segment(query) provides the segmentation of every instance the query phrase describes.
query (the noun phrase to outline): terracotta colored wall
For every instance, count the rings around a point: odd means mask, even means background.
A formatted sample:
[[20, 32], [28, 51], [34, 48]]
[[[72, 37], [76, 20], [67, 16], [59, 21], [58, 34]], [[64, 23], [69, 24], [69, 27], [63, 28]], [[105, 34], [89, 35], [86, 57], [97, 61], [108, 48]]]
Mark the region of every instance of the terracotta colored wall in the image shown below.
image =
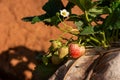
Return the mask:
[[[35, 69], [34, 68], [36, 65], [35, 55], [36, 51], [40, 52], [41, 50], [46, 52], [50, 44], [48, 40], [57, 38], [60, 33], [61, 32], [54, 27], [50, 27], [45, 25], [42, 22], [34, 24], [28, 23], [21, 20], [24, 17], [38, 15], [45, 13], [42, 9], [42, 6], [48, 1], [46, 0], [0, 0], [0, 80], [2, 80], [2, 78], [5, 80], [7, 80], [3, 76], [8, 77], [9, 80], [19, 80], [17, 79], [12, 79], [16, 77], [20, 79], [21, 80], [29, 80], [32, 78], [32, 74], [31, 71]], [[4, 71], [1, 71], [2, 70]]]
[[[43, 51], [47, 51], [50, 45], [49, 40], [52, 39], [56, 39], [61, 33], [59, 30], [54, 27], [50, 27], [43, 24], [45, 23], [39, 22], [41, 23], [32, 24], [21, 20], [23, 17], [39, 15], [45, 13], [42, 9], [42, 6], [49, 0], [0, 0], [0, 80], [1, 80], [1, 77], [4, 76], [8, 75], [7, 77], [9, 78], [11, 74], [14, 76], [16, 76], [21, 79], [19, 80], [27, 79], [25, 80], [30, 80], [32, 76], [31, 73], [31, 72], [34, 68], [36, 64], [35, 55], [37, 55], [33, 53], [35, 53]], [[73, 10], [73, 12], [81, 13], [80, 12], [79, 10]], [[61, 0], [65, 2], [63, 3], [66, 4], [67, 2], [67, 0]], [[15, 80], [17, 79], [13, 79], [11, 80]], [[6, 80], [5, 78], [4, 80]], [[1, 71], [2, 70], [4, 71]]]
[[8, 48], [18, 46], [25, 46], [33, 50], [40, 50], [42, 49], [47, 50], [47, 49], [49, 45], [49, 40], [53, 38], [56, 38], [59, 33], [59, 31], [54, 28], [51, 28], [47, 26], [42, 23], [31, 24], [26, 22], [24, 22], [20, 19], [27, 16], [32, 16], [42, 14], [45, 12], [42, 10], [42, 6], [46, 3], [47, 0], [0, 0], [0, 32], [0, 52], [1, 52], [8, 49]]
[[[50, 44], [49, 41], [50, 39], [54, 39], [57, 38], [60, 33], [61, 32], [54, 27], [50, 27], [43, 24], [45, 23], [40, 22], [40, 23], [33, 24], [22, 21], [21, 18], [28, 16], [33, 16], [42, 14], [46, 13], [42, 10], [42, 6], [49, 0], [0, 0], [0, 32], [0, 53], [5, 50], [6, 50], [11, 47], [19, 46], [24, 46], [33, 50], [43, 50], [47, 51], [48, 48]], [[74, 8], [73, 12], [80, 13], [80, 11], [75, 9]], [[64, 1], [64, 6], [67, 2], [67, 0], [61, 0]]]

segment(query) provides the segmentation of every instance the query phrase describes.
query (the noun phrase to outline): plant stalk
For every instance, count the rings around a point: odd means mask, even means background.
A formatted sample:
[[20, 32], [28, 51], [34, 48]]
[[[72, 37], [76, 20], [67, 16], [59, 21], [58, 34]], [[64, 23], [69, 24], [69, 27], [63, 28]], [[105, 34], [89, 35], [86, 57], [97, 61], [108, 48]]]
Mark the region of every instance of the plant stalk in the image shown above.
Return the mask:
[[100, 45], [101, 44], [99, 40], [91, 36], [90, 35], [90, 39], [99, 44]]
[[102, 43], [104, 48], [108, 47], [107, 42], [105, 35], [105, 32], [100, 32], [100, 33], [103, 37]]

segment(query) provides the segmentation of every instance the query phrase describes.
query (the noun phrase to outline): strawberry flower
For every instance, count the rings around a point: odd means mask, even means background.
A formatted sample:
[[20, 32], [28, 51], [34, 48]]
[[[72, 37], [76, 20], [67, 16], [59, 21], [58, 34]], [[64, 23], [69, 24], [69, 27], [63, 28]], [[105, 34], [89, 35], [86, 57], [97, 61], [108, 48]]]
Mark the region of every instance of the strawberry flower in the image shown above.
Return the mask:
[[70, 13], [65, 9], [61, 9], [63, 10], [60, 10], [60, 15], [64, 17], [68, 17]]

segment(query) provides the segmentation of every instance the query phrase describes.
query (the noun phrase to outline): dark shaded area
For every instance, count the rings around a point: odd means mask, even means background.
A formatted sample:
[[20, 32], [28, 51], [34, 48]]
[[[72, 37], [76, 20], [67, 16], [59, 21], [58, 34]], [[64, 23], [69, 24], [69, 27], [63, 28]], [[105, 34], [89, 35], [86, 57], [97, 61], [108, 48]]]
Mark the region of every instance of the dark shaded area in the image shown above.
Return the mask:
[[17, 78], [18, 77], [10, 73], [3, 71], [5, 70], [0, 69], [0, 80], [21, 80]]
[[39, 66], [38, 64], [36, 68], [34, 72], [33, 70], [33, 75], [34, 73], [32, 80], [47, 80], [54, 74], [57, 69], [58, 69], [59, 65], [48, 64], [47, 66], [43, 64], [40, 64]]
[[57, 14], [56, 13], [56, 12], [60, 12], [58, 11], [64, 8], [63, 4], [61, 0], [49, 0], [43, 7], [42, 9], [47, 12], [45, 13], [47, 14], [51, 17]]
[[71, 7], [72, 9], [75, 5], [73, 3], [69, 2], [68, 3], [66, 6], [64, 6], [61, 0], [48, 0], [48, 1], [42, 8], [46, 13], [45, 14], [41, 14], [36, 16], [31, 16], [22, 18], [23, 21], [27, 22], [31, 22], [33, 24], [37, 22], [43, 21], [41, 22], [43, 22], [47, 25], [51, 25], [51, 26], [55, 25], [55, 26], [59, 24], [61, 22], [56, 14], [58, 12], [60, 12], [60, 10], [64, 9], [64, 8], [68, 10], [70, 13], [71, 11]]
[[[33, 66], [39, 64], [37, 58], [36, 60], [37, 55], [41, 54], [45, 54], [45, 52], [43, 51], [34, 51], [27, 48], [23, 46], [19, 46], [17, 47], [8, 49], [8, 50], [1, 53], [0, 54], [0, 80], [32, 80], [30, 79], [26, 79], [25, 72], [26, 71], [28, 71], [32, 73], [33, 69], [31, 68], [33, 68], [35, 67]], [[32, 65], [33, 63], [34, 65]]]
[[[48, 2], [41, 8], [47, 13], [36, 16], [26, 17], [22, 18], [23, 21], [30, 22], [34, 24], [34, 23], [42, 21], [46, 24], [51, 25], [56, 25], [60, 22], [59, 20], [56, 24], [55, 21], [58, 20], [58, 17], [56, 17], [56, 13], [60, 11], [59, 10], [63, 9], [64, 7], [62, 2], [60, 1], [62, 0], [48, 0]], [[54, 4], [54, 5], [53, 6], [53, 4]]]
[[[42, 63], [40, 63], [40, 64], [36, 66], [35, 71], [34, 69], [33, 74], [34, 74], [32, 80], [62, 80], [63, 77], [69, 68], [67, 68], [71, 66], [69, 64], [66, 68], [66, 65], [64, 65], [67, 61], [67, 59], [63, 60], [60, 64], [57, 65], [52, 63], [51, 58], [49, 58], [49, 62], [48, 65], [46, 65]], [[54, 79], [49, 79], [53, 76], [54, 78], [53, 74], [54, 75], [57, 77]], [[39, 61], [41, 61], [40, 58], [41, 54], [39, 57]], [[59, 68], [64, 68], [62, 70]], [[56, 72], [57, 70], [57, 74]]]

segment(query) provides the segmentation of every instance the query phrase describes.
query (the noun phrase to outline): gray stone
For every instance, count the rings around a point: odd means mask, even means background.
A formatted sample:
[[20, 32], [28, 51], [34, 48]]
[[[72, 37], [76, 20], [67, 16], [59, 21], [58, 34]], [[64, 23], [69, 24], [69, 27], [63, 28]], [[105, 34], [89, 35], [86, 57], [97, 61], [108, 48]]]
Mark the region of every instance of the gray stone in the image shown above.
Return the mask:
[[119, 63], [120, 59], [120, 50], [116, 51], [113, 51], [108, 53], [103, 56], [94, 70], [90, 80], [120, 80], [120, 61]]

